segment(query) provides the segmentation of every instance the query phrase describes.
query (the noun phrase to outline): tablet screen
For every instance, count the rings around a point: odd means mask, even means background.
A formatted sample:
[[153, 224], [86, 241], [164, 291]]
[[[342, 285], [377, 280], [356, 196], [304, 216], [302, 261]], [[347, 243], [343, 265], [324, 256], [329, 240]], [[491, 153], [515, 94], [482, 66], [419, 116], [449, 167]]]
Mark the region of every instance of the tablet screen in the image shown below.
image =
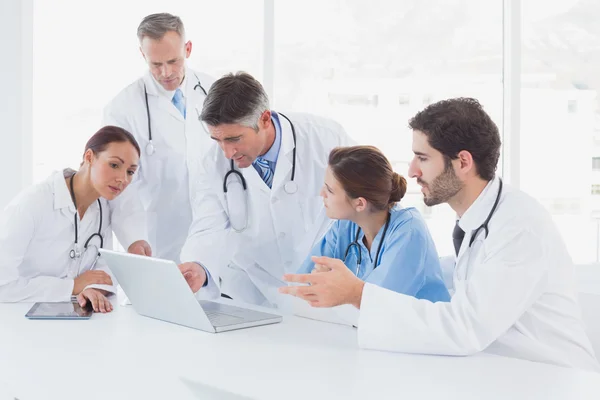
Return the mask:
[[94, 311], [89, 307], [90, 303], [83, 308], [76, 302], [68, 302], [48, 303], [44, 302], [42, 303], [35, 303], [33, 307], [28, 312], [26, 315], [27, 318], [38, 319], [89, 319]]

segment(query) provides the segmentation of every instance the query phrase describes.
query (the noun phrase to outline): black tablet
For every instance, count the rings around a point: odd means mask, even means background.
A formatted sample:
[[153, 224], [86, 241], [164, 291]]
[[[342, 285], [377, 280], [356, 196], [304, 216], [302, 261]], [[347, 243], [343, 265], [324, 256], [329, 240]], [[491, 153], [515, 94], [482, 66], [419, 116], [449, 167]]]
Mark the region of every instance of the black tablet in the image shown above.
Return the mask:
[[71, 302], [56, 302], [52, 303], [48, 302], [41, 302], [35, 303], [25, 316], [30, 319], [73, 319], [77, 320], [84, 319], [88, 319], [92, 316], [93, 310], [89, 301], [86, 306], [82, 308], [76, 300]]

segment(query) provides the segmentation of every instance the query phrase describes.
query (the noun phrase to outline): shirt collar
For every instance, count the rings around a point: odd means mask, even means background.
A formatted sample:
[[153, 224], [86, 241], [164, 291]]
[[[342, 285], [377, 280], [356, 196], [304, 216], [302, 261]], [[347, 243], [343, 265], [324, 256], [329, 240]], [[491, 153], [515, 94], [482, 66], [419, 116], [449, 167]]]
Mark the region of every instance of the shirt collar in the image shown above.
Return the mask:
[[[389, 223], [386, 221], [382, 227], [379, 230], [375, 237], [371, 246], [371, 251], [372, 255], [375, 255], [380, 242], [383, 238], [384, 231], [386, 230], [386, 225], [388, 225], [388, 232], [386, 232], [386, 238], [390, 230], [395, 225], [395, 221], [399, 216], [403, 208], [398, 202], [389, 210]], [[366, 250], [363, 240], [364, 236], [364, 231], [361, 229], [358, 240], [360, 245]], [[355, 224], [357, 230], [360, 228]]]
[[494, 177], [486, 186], [482, 192], [471, 206], [467, 210], [459, 220], [459, 227], [465, 232], [472, 232], [482, 225], [488, 216], [497, 198], [499, 186], [499, 177]]
[[261, 158], [273, 163], [277, 162], [279, 152], [281, 144], [281, 127], [279, 117], [275, 111], [271, 112], [272, 117], [272, 121], [275, 128], [275, 139], [273, 144], [271, 147]]
[[53, 177], [54, 209], [71, 208], [74, 212], [74, 207], [70, 192], [65, 179], [70, 176], [77, 172], [69, 168], [59, 171], [54, 172]]
[[[154, 86], [157, 93], [165, 97], [170, 101], [172, 100], [176, 90], [170, 91], [165, 90], [163, 86], [157, 81], [151, 73], [149, 73], [151, 81]], [[180, 88], [184, 99], [186, 98], [186, 93], [185, 89], [189, 73], [188, 69], [186, 67], [184, 79], [178, 88], [179, 90]]]

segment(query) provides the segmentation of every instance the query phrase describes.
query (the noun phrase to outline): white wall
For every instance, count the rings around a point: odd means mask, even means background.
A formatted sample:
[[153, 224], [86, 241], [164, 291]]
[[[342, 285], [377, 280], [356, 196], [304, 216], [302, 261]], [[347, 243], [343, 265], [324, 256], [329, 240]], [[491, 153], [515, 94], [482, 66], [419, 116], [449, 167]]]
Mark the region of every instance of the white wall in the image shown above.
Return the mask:
[[0, 83], [0, 209], [4, 207], [18, 192], [32, 182], [32, 69], [33, 19], [32, 21], [33, 0], [1, 0], [0, 6], [0, 67], [2, 72]]

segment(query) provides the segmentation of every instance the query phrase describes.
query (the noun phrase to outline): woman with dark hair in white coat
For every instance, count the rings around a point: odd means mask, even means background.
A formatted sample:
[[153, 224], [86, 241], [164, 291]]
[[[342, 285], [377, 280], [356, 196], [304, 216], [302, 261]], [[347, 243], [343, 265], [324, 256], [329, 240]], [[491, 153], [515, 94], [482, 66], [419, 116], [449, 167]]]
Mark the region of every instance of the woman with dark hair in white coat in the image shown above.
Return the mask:
[[[140, 148], [132, 135], [124, 129], [112, 126], [102, 128], [90, 138], [86, 145], [82, 163], [78, 171], [70, 169], [54, 172], [48, 179], [21, 192], [5, 209], [0, 220], [0, 302], [59, 302], [70, 301], [71, 296], [76, 296], [83, 307], [89, 300], [96, 312], [108, 312], [113, 309], [107, 296], [115, 291], [115, 280], [99, 255], [98, 248], [112, 248], [113, 221], [127, 219], [111, 208], [110, 201], [121, 195], [130, 183], [137, 169], [140, 153]], [[148, 242], [143, 238], [129, 246], [130, 251], [141, 248], [137, 253], [151, 253]]]

